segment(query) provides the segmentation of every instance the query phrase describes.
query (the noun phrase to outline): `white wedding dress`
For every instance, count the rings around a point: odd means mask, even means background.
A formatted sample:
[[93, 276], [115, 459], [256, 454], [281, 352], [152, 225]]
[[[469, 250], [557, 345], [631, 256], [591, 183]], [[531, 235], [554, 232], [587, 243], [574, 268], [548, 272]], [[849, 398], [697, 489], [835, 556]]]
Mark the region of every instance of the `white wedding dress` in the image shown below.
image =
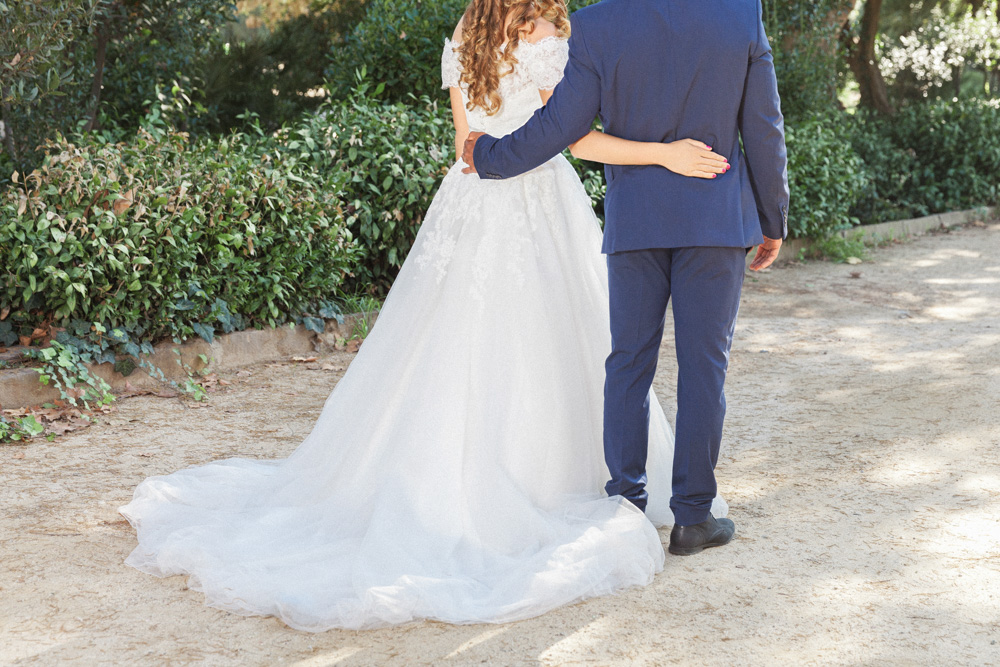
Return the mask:
[[[608, 476], [602, 449], [603, 362], [610, 349], [606, 273], [597, 218], [573, 169], [561, 155], [521, 177], [499, 182], [462, 174], [459, 162], [446, 175], [372, 332], [328, 400], [310, 436], [284, 461], [229, 459], [145, 480], [121, 512], [137, 530], [138, 544], [126, 563], [158, 577], [185, 573], [211, 606], [242, 614], [273, 615], [297, 629], [366, 628], [425, 618], [457, 623], [510, 621], [533, 616], [575, 601], [649, 583], [663, 565], [664, 551], [654, 524], [672, 524], [669, 507], [672, 437], [656, 397], [652, 402], [648, 515], [602, 490]], [[502, 108], [495, 116], [469, 112], [470, 127], [500, 136], [522, 125], [540, 105], [538, 89], [556, 86], [567, 58], [566, 40], [550, 39], [519, 46], [517, 71], [501, 79]], [[444, 85], [458, 85], [458, 60], [449, 41], [443, 59]], [[724, 515], [725, 505], [717, 499], [713, 512]]]

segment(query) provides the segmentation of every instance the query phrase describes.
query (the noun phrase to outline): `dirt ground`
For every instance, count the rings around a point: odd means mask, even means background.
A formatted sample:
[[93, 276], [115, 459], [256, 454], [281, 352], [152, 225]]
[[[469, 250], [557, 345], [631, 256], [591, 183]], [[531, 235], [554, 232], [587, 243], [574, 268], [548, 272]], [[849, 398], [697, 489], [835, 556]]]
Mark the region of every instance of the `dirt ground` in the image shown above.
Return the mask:
[[[181, 577], [159, 580], [126, 567], [123, 560], [135, 544], [134, 535], [117, 511], [144, 477], [227, 456], [274, 457], [286, 455], [301, 441], [351, 356], [345, 353], [322, 359], [334, 370], [310, 369], [299, 363], [258, 366], [231, 375], [234, 385], [202, 407], [178, 399], [128, 398], [101, 424], [52, 442], [0, 447], [0, 659], [3, 665], [385, 665], [652, 665], [675, 664], [749, 665], [1000, 664], [1000, 224], [993, 223], [879, 249], [861, 266], [816, 262], [786, 265], [747, 279], [728, 385], [729, 413], [718, 476], [739, 532], [733, 545], [687, 558], [668, 556], [665, 569], [649, 587], [566, 607], [536, 619], [500, 626], [454, 626], [428, 622], [375, 631], [299, 633], [270, 618], [246, 618], [207, 608]], [[675, 365], [668, 335], [656, 384], [664, 402], [672, 400]]]

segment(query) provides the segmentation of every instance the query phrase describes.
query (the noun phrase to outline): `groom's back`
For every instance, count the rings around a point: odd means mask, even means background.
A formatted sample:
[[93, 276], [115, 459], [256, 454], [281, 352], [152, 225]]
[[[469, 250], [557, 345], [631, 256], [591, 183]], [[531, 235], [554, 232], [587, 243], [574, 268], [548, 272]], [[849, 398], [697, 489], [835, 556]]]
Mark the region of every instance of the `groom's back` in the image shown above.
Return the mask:
[[[608, 133], [630, 139], [667, 142], [690, 137], [705, 142], [729, 159], [734, 168], [714, 180], [689, 179], [656, 167], [608, 167], [605, 252], [654, 247], [676, 247], [698, 245], [749, 246], [760, 241], [761, 228], [747, 167], [739, 142], [741, 106], [754, 103], [752, 96], [768, 92], [747, 90], [749, 69], [757, 53], [766, 45], [766, 37], [759, 34], [759, 4], [757, 0], [606, 0], [577, 12], [573, 18], [574, 41], [586, 51], [601, 81], [600, 116]], [[780, 154], [782, 171], [784, 155], [779, 112], [776, 137], [768, 138]], [[773, 109], [777, 113], [777, 99], [774, 91]]]

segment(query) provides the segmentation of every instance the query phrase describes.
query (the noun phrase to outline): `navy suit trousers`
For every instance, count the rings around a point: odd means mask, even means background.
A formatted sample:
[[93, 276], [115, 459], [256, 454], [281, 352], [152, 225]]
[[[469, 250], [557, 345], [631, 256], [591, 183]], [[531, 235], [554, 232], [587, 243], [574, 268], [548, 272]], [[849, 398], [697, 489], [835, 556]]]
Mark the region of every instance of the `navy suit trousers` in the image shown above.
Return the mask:
[[730, 247], [684, 247], [626, 251], [608, 255], [612, 351], [606, 362], [604, 422], [604, 449], [612, 480], [605, 486], [609, 496], [621, 495], [644, 510], [648, 498], [645, 488], [649, 422], [649, 393], [655, 371], [669, 302], [673, 307], [675, 348], [679, 368], [671, 506], [677, 525], [692, 525], [706, 520], [717, 489], [714, 471], [718, 459], [726, 407], [724, 385], [744, 274], [746, 249]]

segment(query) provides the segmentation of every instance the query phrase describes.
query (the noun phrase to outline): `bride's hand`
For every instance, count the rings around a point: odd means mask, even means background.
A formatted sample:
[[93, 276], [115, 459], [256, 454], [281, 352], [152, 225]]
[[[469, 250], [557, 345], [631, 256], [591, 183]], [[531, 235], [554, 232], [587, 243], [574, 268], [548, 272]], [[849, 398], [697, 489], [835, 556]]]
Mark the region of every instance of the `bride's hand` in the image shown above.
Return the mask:
[[702, 142], [691, 139], [683, 139], [662, 145], [660, 164], [669, 170], [684, 176], [709, 179], [714, 178], [729, 170], [731, 166], [725, 157], [712, 151], [710, 146]]

